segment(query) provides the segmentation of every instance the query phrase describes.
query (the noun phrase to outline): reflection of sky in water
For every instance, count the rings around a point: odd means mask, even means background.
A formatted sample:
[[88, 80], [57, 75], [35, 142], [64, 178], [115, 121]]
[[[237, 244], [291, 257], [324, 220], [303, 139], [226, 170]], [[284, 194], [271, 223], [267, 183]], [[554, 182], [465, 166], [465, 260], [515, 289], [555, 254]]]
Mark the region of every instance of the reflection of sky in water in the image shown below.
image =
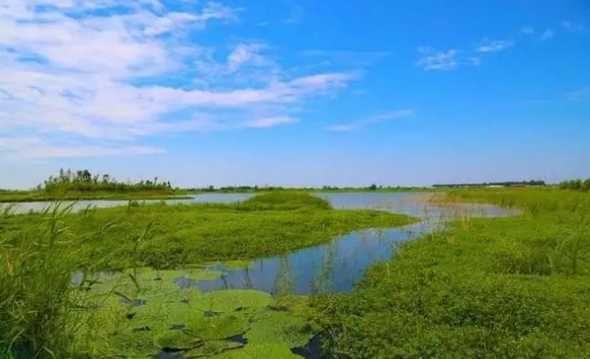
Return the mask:
[[339, 237], [329, 243], [295, 251], [287, 255], [254, 260], [246, 269], [227, 270], [220, 264], [213, 266], [224, 271], [225, 275], [220, 279], [209, 281], [199, 281], [191, 284], [205, 291], [223, 289], [252, 288], [272, 293], [287, 292], [301, 294], [324, 292], [338, 292], [349, 291], [362, 277], [366, 270], [371, 264], [391, 258], [396, 245], [403, 241], [417, 237], [432, 230], [446, 220], [465, 216], [476, 217], [480, 216], [489, 217], [510, 215], [516, 212], [489, 205], [465, 204], [449, 206], [438, 206], [428, 203], [431, 195], [426, 193], [323, 193], [317, 195], [330, 201], [335, 208], [365, 208], [386, 210], [425, 218], [423, 222], [403, 227], [380, 230], [368, 230], [356, 232]]
[[[389, 259], [396, 243], [416, 236], [428, 230], [431, 226], [425, 223], [421, 223], [395, 229], [359, 231], [340, 237], [326, 244], [302, 249], [286, 255], [255, 260], [245, 269], [225, 271], [225, 275], [220, 279], [209, 281], [203, 281], [192, 283], [201, 289], [207, 291], [219, 289], [238, 288], [249, 288], [267, 291], [271, 293], [286, 292], [301, 294], [318, 292], [349, 291], [352, 287], [362, 276], [369, 265], [376, 262]], [[213, 268], [224, 270], [223, 265], [219, 264]]]
[[[151, 204], [164, 202], [171, 205], [176, 204], [207, 203], [229, 203], [243, 201], [253, 196], [251, 193], [205, 193], [196, 195], [189, 199], [150, 200], [141, 200], [136, 202], [143, 204]], [[84, 210], [88, 208], [107, 208], [126, 205], [130, 202], [127, 200], [83, 200], [79, 201], [67, 201], [61, 202], [61, 208], [71, 205], [73, 212]], [[0, 209], [9, 207], [11, 213], [19, 213], [40, 212], [48, 208], [55, 206], [55, 202], [38, 202], [6, 203], [0, 203]]]

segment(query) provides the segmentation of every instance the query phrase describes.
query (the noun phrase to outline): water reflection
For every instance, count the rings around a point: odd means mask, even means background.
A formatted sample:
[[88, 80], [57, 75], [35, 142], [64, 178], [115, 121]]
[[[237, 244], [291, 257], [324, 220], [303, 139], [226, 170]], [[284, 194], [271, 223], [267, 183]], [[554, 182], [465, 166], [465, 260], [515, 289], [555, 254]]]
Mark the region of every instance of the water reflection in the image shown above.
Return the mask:
[[[255, 194], [249, 193], [205, 193], [192, 196], [191, 198], [185, 198], [162, 200], [148, 200], [134, 201], [140, 204], [148, 204], [165, 203], [170, 205], [179, 204], [206, 203], [230, 203], [243, 201], [250, 198]], [[72, 212], [78, 212], [93, 208], [108, 208], [120, 206], [124, 206], [129, 204], [129, 200], [82, 200], [80, 201], [66, 201], [60, 202], [62, 207], [71, 206]], [[46, 201], [35, 201], [33, 202], [5, 203], [0, 203], [0, 211], [4, 208], [15, 214], [19, 214], [35, 212], [42, 212], [48, 208], [52, 208], [57, 203]]]
[[251, 262], [247, 268], [239, 269], [229, 269], [218, 263], [212, 267], [225, 273], [221, 279], [206, 281], [196, 281], [191, 284], [204, 291], [227, 289], [255, 289], [277, 294], [289, 293], [302, 294], [350, 291], [362, 277], [369, 266], [377, 262], [390, 259], [399, 243], [429, 233], [450, 219], [468, 217], [492, 217], [514, 215], [514, 211], [490, 205], [464, 204], [449, 206], [438, 206], [430, 203], [431, 194], [419, 193], [323, 193], [318, 195], [330, 202], [336, 208], [367, 208], [384, 210], [421, 217], [422, 222], [404, 227], [378, 230], [373, 229], [356, 232], [339, 237], [326, 244], [294, 251], [288, 255], [257, 259]]

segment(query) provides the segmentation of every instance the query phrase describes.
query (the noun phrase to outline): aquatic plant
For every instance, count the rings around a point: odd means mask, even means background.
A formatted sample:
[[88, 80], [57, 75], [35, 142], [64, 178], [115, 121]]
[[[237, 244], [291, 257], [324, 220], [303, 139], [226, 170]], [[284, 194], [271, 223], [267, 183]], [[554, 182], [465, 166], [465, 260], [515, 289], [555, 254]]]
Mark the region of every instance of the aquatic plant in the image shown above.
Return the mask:
[[[291, 349], [306, 344], [319, 329], [309, 325], [300, 307], [306, 303], [294, 298], [281, 302], [279, 311], [274, 299], [267, 293], [250, 290], [227, 290], [203, 293], [194, 288], [185, 288], [177, 285], [178, 277], [205, 278], [209, 276], [206, 270], [168, 271], [156, 271], [148, 269], [140, 269], [135, 281], [128, 275], [133, 271], [127, 271], [105, 277], [99, 276], [101, 282], [91, 290], [97, 309], [87, 312], [86, 326], [74, 340], [77, 352], [94, 357], [151, 357], [161, 351], [180, 353], [185, 358], [247, 358], [255, 355], [264, 356], [277, 353], [278, 358], [294, 358]], [[141, 288], [140, 293], [135, 302], [121, 300], [112, 293], [135, 293], [137, 282]]]

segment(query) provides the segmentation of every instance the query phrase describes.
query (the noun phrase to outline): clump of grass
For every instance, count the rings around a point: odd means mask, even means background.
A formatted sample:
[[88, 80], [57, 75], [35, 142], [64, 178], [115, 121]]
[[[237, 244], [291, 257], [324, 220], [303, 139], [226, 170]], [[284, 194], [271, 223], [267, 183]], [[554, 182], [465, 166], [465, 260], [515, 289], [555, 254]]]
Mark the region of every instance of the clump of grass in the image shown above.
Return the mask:
[[77, 290], [72, 286], [72, 274], [77, 268], [77, 254], [70, 233], [63, 220], [69, 209], [58, 206], [44, 214], [43, 222], [34, 227], [11, 236], [6, 233], [0, 233], [0, 356], [11, 358], [60, 358], [69, 356], [69, 347], [75, 324], [73, 318], [76, 314], [75, 309], [80, 303]]
[[304, 192], [278, 191], [261, 194], [251, 198], [244, 202], [239, 204], [239, 209], [256, 210], [284, 210], [307, 209], [331, 209], [329, 202], [320, 198]]

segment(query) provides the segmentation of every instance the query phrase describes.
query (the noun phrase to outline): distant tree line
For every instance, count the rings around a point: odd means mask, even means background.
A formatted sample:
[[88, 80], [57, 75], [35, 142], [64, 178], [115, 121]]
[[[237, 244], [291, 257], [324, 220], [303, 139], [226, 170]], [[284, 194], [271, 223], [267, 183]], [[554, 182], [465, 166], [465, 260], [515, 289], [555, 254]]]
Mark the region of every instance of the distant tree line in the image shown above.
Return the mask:
[[583, 191], [590, 192], [590, 178], [589, 178], [585, 180], [578, 179], [565, 181], [564, 181], [559, 184], [560, 189], [565, 189]]
[[547, 184], [543, 181], [537, 180], [533, 180], [529, 181], [516, 181], [494, 182], [474, 183], [452, 184], [436, 184], [432, 186], [436, 188], [443, 187], [447, 188], [462, 187], [493, 187], [497, 186], [504, 187], [534, 186], [544, 186]]
[[210, 186], [199, 188], [194, 188], [188, 189], [189, 191], [206, 192], [250, 192], [265, 191], [263, 192], [276, 191], [294, 190], [303, 191], [316, 191], [320, 190], [325, 191], [343, 191], [366, 190], [370, 191], [385, 190], [410, 190], [417, 187], [386, 186], [371, 184], [373, 185], [362, 187], [343, 187], [333, 186], [311, 187], [296, 187], [268, 186], [250, 186], [246, 185], [230, 186], [224, 186], [220, 187]]
[[165, 192], [174, 192], [170, 181], [159, 181], [158, 176], [151, 180], [143, 180], [135, 183], [118, 181], [114, 178], [107, 174], [93, 174], [88, 170], [71, 171], [70, 169], [66, 170], [60, 169], [59, 174], [55, 176], [51, 176], [37, 189], [52, 193], [57, 192], [128, 192], [146, 192], [150, 191]]

